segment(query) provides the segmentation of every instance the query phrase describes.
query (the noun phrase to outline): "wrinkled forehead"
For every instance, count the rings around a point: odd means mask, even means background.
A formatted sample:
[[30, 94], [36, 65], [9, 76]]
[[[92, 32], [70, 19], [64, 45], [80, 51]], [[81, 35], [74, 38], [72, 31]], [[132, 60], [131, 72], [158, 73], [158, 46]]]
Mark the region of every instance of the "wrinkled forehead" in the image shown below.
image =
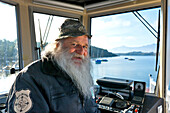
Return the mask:
[[68, 43], [73, 42], [78, 43], [84, 45], [88, 45], [89, 41], [88, 43], [89, 40], [87, 36], [85, 35], [81, 36], [75, 37], [71, 37], [64, 39], [63, 40], [64, 43]]

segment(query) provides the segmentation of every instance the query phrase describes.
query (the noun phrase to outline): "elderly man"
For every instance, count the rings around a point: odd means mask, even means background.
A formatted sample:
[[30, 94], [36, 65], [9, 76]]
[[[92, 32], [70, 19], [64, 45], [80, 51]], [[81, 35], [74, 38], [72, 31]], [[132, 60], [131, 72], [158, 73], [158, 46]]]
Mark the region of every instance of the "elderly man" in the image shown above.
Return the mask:
[[99, 112], [93, 98], [94, 94], [92, 90], [93, 82], [92, 78], [90, 74], [90, 63], [88, 51], [89, 45], [88, 40], [90, 37], [87, 33], [83, 25], [79, 21], [68, 19], [61, 25], [60, 31], [60, 35], [56, 40], [54, 44], [51, 44], [47, 46], [42, 56], [42, 59], [34, 62], [29, 65], [22, 70], [17, 77], [15, 82], [12, 87], [9, 94], [7, 102], [7, 111], [10, 113], [70, 113], [95, 113]]

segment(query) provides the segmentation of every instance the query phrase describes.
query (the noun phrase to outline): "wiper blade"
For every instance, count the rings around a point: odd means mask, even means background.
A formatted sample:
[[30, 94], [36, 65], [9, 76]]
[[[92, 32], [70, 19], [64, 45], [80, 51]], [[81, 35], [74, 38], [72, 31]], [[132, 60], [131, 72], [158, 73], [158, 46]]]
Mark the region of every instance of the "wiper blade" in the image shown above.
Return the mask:
[[157, 44], [156, 57], [156, 62], [155, 71], [157, 71], [158, 59], [159, 54], [159, 50], [160, 36], [160, 11], [159, 9], [158, 18], [158, 33], [157, 40]]

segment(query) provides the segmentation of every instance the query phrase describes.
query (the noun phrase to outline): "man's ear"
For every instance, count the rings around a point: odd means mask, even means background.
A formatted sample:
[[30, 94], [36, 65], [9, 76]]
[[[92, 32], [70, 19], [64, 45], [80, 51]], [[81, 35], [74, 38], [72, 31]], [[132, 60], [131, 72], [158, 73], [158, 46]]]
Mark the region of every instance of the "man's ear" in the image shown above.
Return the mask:
[[59, 46], [59, 43], [56, 43], [56, 48], [60, 47]]

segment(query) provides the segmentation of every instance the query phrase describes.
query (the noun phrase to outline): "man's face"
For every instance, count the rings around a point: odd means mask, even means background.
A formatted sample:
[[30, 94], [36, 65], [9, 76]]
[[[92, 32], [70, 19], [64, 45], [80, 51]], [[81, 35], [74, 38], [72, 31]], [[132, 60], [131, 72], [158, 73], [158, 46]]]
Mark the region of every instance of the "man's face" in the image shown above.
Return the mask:
[[[93, 81], [92, 77], [90, 73], [91, 68], [91, 64], [90, 59], [88, 53], [88, 37], [84, 35], [82, 36], [71, 38], [67, 38], [59, 41], [62, 41], [56, 44], [57, 47], [53, 49], [52, 53], [55, 63], [57, 63], [70, 77], [82, 95], [87, 96], [87, 97], [91, 96], [91, 91], [89, 90], [92, 85], [93, 85]], [[51, 51], [51, 48], [50, 49]], [[48, 51], [47, 52], [48, 54]]]
[[80, 60], [81, 62], [84, 56], [85, 58], [88, 54], [88, 37], [86, 35], [75, 37], [64, 39], [63, 46], [63, 47], [68, 49], [70, 54], [75, 53], [77, 54], [75, 55], [71, 58], [76, 64], [79, 64]]

